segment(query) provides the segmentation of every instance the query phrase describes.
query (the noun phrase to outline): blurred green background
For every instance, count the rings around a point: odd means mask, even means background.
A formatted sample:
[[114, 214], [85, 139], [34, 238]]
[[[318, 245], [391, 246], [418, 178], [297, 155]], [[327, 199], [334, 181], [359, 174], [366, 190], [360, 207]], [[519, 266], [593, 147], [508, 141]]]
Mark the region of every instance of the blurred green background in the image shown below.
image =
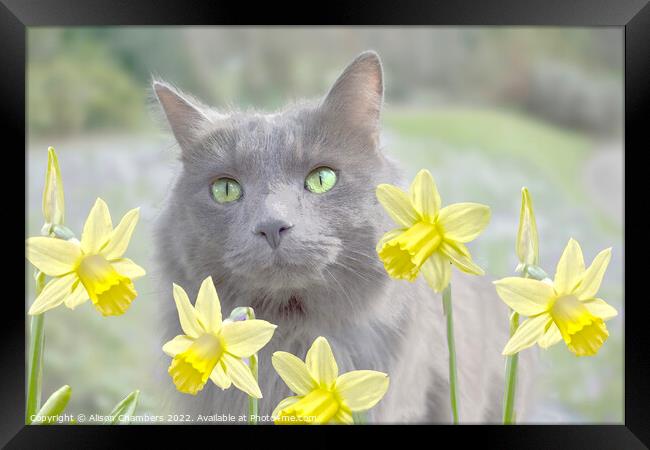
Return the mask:
[[[42, 224], [40, 205], [48, 146], [57, 148], [65, 188], [67, 225], [79, 233], [90, 208], [98, 195], [107, 201], [115, 223], [131, 208], [141, 206], [141, 221], [126, 254], [149, 270], [149, 276], [135, 283], [140, 295], [127, 314], [118, 318], [102, 318], [89, 303], [72, 312], [62, 307], [47, 313], [43, 391], [46, 397], [64, 383], [74, 389], [68, 412], [105, 413], [132, 390], [141, 389], [140, 413], [161, 414], [161, 388], [155, 374], [158, 363], [165, 363], [157, 337], [155, 317], [161, 294], [151, 259], [151, 228], [176, 170], [174, 139], [154, 116], [150, 82], [152, 75], [165, 79], [215, 106], [237, 105], [273, 109], [295, 98], [322, 96], [346, 64], [363, 50], [376, 49], [384, 62], [386, 101], [383, 119], [385, 150], [401, 161], [411, 177], [424, 166], [433, 172], [445, 202], [474, 201], [491, 205], [494, 216], [485, 234], [470, 246], [476, 261], [494, 277], [511, 276], [516, 265], [514, 249], [522, 186], [528, 186], [533, 196], [541, 240], [541, 264], [550, 274], [570, 236], [581, 242], [588, 263], [602, 249], [613, 246], [613, 258], [599, 294], [621, 312], [608, 326], [611, 337], [595, 358], [576, 358], [562, 344], [542, 353], [542, 366], [536, 382], [536, 402], [528, 420], [536, 423], [623, 422], [623, 413], [623, 103], [623, 28], [383, 28], [104, 27], [100, 28], [30, 28], [28, 32], [28, 235], [38, 235]], [[26, 306], [33, 300], [31, 268], [26, 265], [28, 282]]]

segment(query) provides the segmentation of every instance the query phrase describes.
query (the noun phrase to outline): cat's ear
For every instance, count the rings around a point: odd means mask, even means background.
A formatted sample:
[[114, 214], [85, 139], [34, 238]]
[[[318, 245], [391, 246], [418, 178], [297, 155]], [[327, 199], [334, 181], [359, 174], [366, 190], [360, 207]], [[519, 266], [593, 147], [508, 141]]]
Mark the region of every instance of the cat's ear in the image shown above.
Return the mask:
[[197, 139], [206, 126], [211, 123], [211, 120], [203, 110], [207, 109], [197, 101], [181, 93], [166, 83], [158, 81], [153, 81], [153, 89], [158, 100], [166, 116], [175, 137], [182, 149], [185, 150]]
[[378, 132], [380, 115], [383, 100], [383, 74], [381, 62], [378, 54], [373, 51], [366, 51], [357, 56], [346, 68], [338, 78], [322, 102], [321, 107], [324, 111], [335, 117], [343, 123], [366, 129], [371, 132]]

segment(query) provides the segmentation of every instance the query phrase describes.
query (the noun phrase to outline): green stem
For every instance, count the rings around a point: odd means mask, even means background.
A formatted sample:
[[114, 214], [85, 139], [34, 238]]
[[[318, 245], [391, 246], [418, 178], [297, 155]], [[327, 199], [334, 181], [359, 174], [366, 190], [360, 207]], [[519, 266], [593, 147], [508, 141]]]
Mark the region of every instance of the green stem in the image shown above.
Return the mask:
[[[40, 409], [42, 380], [42, 359], [44, 343], [44, 313], [32, 316], [30, 327], [29, 366], [27, 392], [26, 416], [25, 419], [27, 425], [32, 422], [31, 418]], [[37, 272], [35, 277], [36, 281], [36, 297], [40, 294], [45, 284], [45, 279], [44, 274]]]
[[356, 412], [352, 412], [353, 422], [356, 425], [362, 425], [367, 424], [367, 416], [366, 411], [360, 411]]
[[[507, 356], [506, 363], [506, 380], [504, 396], [503, 423], [506, 424], [513, 424], [515, 420], [514, 402], [516, 390], [518, 359], [518, 353], [514, 353], [516, 354]], [[519, 314], [513, 311], [510, 321], [510, 336], [512, 337], [519, 325]]]
[[[248, 423], [252, 425], [257, 425], [257, 418], [259, 414], [258, 403], [258, 399], [254, 397], [249, 395], [249, 410]], [[249, 358], [249, 366], [256, 382], [258, 382], [258, 357], [256, 353]], [[249, 307], [247, 310], [247, 320], [255, 320], [255, 315], [253, 309]]]
[[454, 425], [459, 423], [458, 410], [457, 376], [456, 357], [455, 344], [453, 326], [453, 316], [451, 300], [451, 283], [444, 290], [442, 296], [444, 313], [446, 317], [447, 331], [447, 339], [449, 358], [449, 383], [451, 407]]
[[[518, 353], [507, 357], [506, 362], [503, 417], [503, 424], [514, 424], [516, 420], [516, 415], [514, 407], [517, 380], [518, 360]], [[533, 265], [525, 265], [521, 275], [524, 278], [531, 278], [541, 281], [547, 278], [547, 274], [539, 266]], [[510, 338], [514, 335], [519, 325], [519, 314], [513, 312], [510, 321]]]

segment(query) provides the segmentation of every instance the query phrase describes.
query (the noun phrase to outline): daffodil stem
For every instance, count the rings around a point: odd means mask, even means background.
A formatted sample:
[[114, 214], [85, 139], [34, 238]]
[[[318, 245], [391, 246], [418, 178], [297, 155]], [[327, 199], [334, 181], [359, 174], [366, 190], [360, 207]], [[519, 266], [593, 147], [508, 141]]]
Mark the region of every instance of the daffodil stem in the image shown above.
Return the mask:
[[[44, 313], [32, 316], [30, 326], [29, 361], [29, 366], [27, 390], [26, 416], [25, 418], [26, 424], [30, 424], [32, 416], [40, 409], [42, 380], [42, 359], [44, 343]], [[36, 283], [36, 297], [40, 294], [45, 284], [45, 275], [37, 271], [35, 275]]]
[[[258, 409], [258, 399], [255, 397], [249, 395], [249, 410], [248, 423], [252, 425], [257, 425]], [[257, 352], [249, 357], [249, 366], [254, 378], [257, 383], [258, 381], [258, 361]], [[254, 320], [255, 318], [254, 310], [250, 306], [247, 310], [247, 320]]]
[[[514, 406], [516, 391], [518, 364], [518, 352], [513, 355], [507, 355], [506, 362], [504, 398], [503, 415], [503, 424], [514, 424], [516, 420], [516, 415]], [[532, 278], [540, 281], [547, 278], [546, 272], [537, 265], [524, 265], [521, 275], [524, 278]], [[510, 320], [510, 338], [514, 335], [519, 325], [519, 314], [513, 311]]]
[[[506, 424], [515, 424], [515, 419], [514, 402], [516, 391], [518, 360], [518, 353], [514, 353], [516, 354], [507, 356], [506, 363], [506, 372], [505, 376], [506, 380], [504, 396], [503, 423]], [[519, 323], [519, 315], [515, 312], [513, 312], [510, 321], [510, 337], [514, 334], [518, 327]]]
[[352, 415], [353, 419], [353, 423], [356, 425], [363, 425], [367, 423], [367, 415], [365, 411], [360, 411], [356, 412], [353, 412]]
[[453, 326], [453, 316], [451, 300], [451, 283], [443, 291], [442, 296], [444, 313], [446, 317], [447, 333], [447, 339], [449, 358], [449, 380], [450, 398], [453, 422], [455, 424], [459, 424], [458, 409], [457, 378], [456, 356]]

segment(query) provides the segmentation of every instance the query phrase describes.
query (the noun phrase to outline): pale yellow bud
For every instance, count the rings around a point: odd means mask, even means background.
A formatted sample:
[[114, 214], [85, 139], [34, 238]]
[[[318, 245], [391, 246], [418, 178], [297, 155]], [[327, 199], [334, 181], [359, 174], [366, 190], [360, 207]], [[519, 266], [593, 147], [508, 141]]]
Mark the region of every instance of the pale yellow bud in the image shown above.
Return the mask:
[[57, 156], [53, 147], [48, 147], [48, 162], [45, 185], [43, 193], [43, 201], [42, 206], [45, 223], [51, 225], [62, 225], [64, 222], [64, 194], [62, 181]]
[[527, 187], [522, 187], [522, 199], [519, 224], [516, 245], [516, 252], [520, 265], [537, 265], [539, 262], [539, 252], [538, 233], [533, 208], [532, 200]]

